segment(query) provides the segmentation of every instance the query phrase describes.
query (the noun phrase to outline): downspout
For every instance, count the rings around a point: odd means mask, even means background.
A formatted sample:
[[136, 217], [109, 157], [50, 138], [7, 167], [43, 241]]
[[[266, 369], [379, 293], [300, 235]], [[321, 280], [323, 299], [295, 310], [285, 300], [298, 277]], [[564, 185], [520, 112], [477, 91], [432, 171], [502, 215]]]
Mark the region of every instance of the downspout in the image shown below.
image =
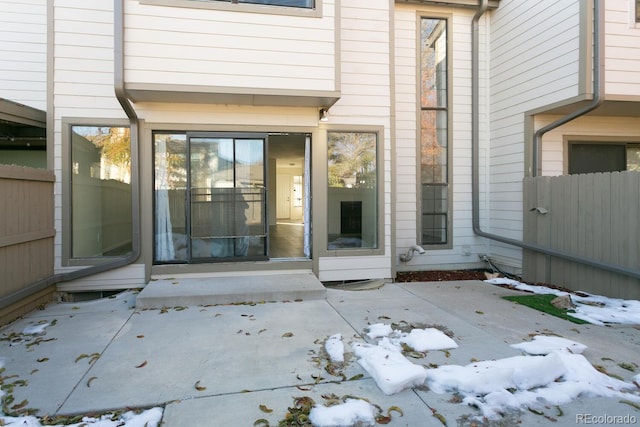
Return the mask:
[[[579, 256], [571, 253], [486, 232], [480, 228], [479, 181], [479, 20], [487, 9], [488, 0], [481, 0], [478, 9], [472, 20], [472, 227], [475, 234], [481, 237], [540, 253], [634, 278], [640, 279], [640, 271], [626, 267]], [[602, 84], [600, 76], [600, 70], [602, 59], [601, 51], [602, 47], [601, 37], [602, 13], [600, 9], [600, 0], [594, 0], [594, 97], [590, 105], [566, 116], [538, 130], [535, 135], [536, 142], [533, 153], [535, 168], [537, 168], [537, 161], [539, 142], [544, 133], [570, 121], [593, 110], [599, 105], [601, 97], [600, 93]]]
[[537, 130], [534, 135], [532, 150], [532, 168], [531, 173], [533, 177], [538, 176], [541, 167], [539, 164], [540, 150], [543, 135], [548, 132], [596, 109], [602, 102], [602, 97], [601, 95], [604, 91], [604, 80], [602, 77], [602, 70], [604, 66], [602, 58], [602, 33], [601, 29], [602, 23], [600, 7], [600, 0], [594, 0], [594, 16], [593, 20], [594, 32], [593, 76], [593, 97], [591, 102], [587, 105], [562, 117], [555, 121]]
[[0, 309], [7, 307], [44, 289], [55, 284], [74, 280], [123, 267], [132, 264], [139, 258], [141, 251], [140, 222], [139, 148], [139, 120], [135, 111], [126, 97], [124, 89], [123, 68], [124, 53], [123, 48], [123, 23], [124, 17], [123, 0], [116, 0], [114, 6], [115, 55], [114, 59], [115, 85], [115, 94], [130, 122], [131, 162], [132, 218], [132, 252], [125, 257], [106, 263], [69, 272], [52, 275], [31, 284], [29, 286], [0, 299]]

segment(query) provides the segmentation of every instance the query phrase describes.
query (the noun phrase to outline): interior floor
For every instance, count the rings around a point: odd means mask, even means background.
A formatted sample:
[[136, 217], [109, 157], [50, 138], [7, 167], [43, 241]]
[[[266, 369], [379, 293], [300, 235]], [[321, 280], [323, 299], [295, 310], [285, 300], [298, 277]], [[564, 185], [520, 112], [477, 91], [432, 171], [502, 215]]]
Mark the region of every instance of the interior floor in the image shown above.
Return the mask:
[[280, 222], [269, 227], [269, 258], [300, 258], [305, 257], [303, 247], [303, 241], [304, 227], [302, 223], [297, 223]]

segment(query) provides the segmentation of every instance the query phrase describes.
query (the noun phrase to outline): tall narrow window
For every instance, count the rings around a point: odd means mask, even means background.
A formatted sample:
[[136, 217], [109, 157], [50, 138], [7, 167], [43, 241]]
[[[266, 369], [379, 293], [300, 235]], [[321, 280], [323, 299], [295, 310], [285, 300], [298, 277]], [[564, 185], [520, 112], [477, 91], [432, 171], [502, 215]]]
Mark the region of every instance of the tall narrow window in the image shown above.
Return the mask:
[[449, 169], [448, 160], [449, 154], [448, 131], [449, 110], [448, 99], [448, 88], [447, 19], [422, 18], [420, 30], [420, 188], [421, 214], [420, 218], [421, 244], [428, 245], [446, 245], [450, 243], [449, 230], [450, 215], [449, 208]]
[[71, 226], [72, 241], [71, 258], [87, 258], [125, 255], [132, 251], [131, 163], [130, 131], [128, 127], [71, 126], [71, 175], [72, 193]]
[[363, 248], [371, 249], [378, 248], [378, 192], [377, 133], [341, 132], [328, 132], [328, 246], [328, 250]]

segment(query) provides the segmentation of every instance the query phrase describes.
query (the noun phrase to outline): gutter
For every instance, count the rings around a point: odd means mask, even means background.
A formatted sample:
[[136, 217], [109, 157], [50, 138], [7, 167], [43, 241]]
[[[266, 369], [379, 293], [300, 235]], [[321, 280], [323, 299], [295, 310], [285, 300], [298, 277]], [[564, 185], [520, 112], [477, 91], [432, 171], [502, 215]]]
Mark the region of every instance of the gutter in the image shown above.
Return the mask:
[[[479, 20], [488, 8], [488, 0], [481, 0], [478, 9], [472, 20], [472, 228], [474, 233], [481, 237], [540, 253], [630, 277], [640, 279], [640, 271], [626, 267], [576, 255], [571, 253], [486, 232], [481, 229], [479, 217], [479, 96]], [[600, 74], [603, 59], [601, 53], [602, 48], [601, 31], [603, 20], [603, 13], [600, 8], [601, 0], [594, 0], [594, 92], [593, 101], [587, 106], [567, 115], [556, 121], [538, 130], [535, 134], [535, 139], [533, 156], [535, 168], [533, 173], [535, 177], [538, 161], [539, 143], [543, 134], [591, 111], [597, 108], [601, 102], [602, 80]]]
[[126, 96], [124, 88], [124, 52], [123, 48], [124, 24], [123, 26], [124, 16], [123, 0], [116, 0], [114, 6], [114, 36], [115, 40], [114, 59], [114, 88], [116, 97], [130, 121], [131, 155], [131, 166], [132, 216], [132, 252], [125, 257], [109, 262], [65, 273], [56, 274], [37, 281], [22, 289], [0, 299], [0, 309], [7, 307], [19, 301], [58, 283], [69, 281], [112, 270], [132, 264], [140, 257], [141, 251], [140, 218], [139, 150], [139, 118]]

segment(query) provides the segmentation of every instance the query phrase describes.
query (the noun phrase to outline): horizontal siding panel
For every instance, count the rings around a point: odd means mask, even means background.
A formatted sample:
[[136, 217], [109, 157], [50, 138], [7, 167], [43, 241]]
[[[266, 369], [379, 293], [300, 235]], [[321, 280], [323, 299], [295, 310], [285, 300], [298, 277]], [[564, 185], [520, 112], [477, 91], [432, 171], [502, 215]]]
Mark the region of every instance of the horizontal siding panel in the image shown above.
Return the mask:
[[125, 56], [125, 80], [129, 83], [142, 83], [168, 85], [204, 85], [218, 87], [335, 91], [336, 87], [336, 56], [335, 51], [333, 5], [328, 1], [323, 4], [325, 12], [321, 18], [250, 13], [179, 7], [167, 7], [144, 5], [134, 0], [126, 1]]
[[[3, 0], [0, 10], [0, 20], [3, 24], [0, 28], [0, 97], [42, 110], [46, 108], [46, 51], [47, 35], [46, 0], [21, 1]], [[26, 90], [21, 89], [24, 83], [33, 82]]]

